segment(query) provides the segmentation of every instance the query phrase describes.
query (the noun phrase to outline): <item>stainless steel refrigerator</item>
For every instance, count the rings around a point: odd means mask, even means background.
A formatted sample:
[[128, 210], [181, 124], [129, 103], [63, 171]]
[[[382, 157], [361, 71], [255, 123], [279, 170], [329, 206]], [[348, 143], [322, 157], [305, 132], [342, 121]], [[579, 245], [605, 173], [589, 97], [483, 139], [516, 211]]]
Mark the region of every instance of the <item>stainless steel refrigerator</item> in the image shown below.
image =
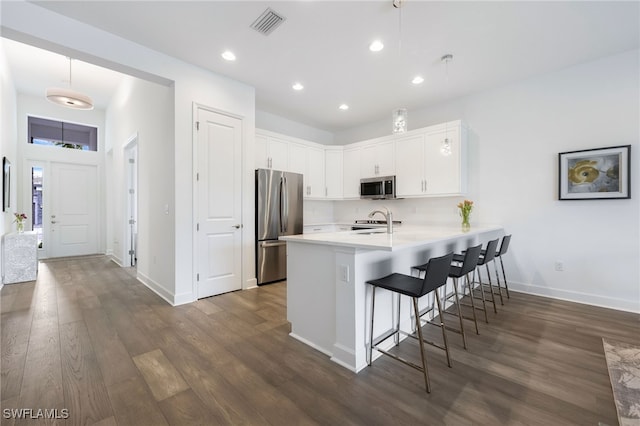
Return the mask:
[[259, 169], [255, 171], [256, 183], [256, 273], [258, 285], [274, 282], [286, 279], [286, 242], [279, 240], [279, 236], [302, 234], [303, 230], [303, 175], [299, 174], [267, 169]]

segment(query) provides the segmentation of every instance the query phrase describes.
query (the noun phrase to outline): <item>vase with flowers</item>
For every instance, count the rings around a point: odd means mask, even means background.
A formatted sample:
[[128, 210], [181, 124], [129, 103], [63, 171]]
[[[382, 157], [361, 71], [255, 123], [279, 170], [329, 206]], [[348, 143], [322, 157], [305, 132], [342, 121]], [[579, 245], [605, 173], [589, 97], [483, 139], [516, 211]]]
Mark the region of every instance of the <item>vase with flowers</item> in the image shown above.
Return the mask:
[[473, 201], [468, 200], [464, 200], [458, 204], [459, 213], [462, 219], [462, 223], [461, 227], [463, 232], [468, 232], [470, 229], [470, 221], [469, 223], [470, 214], [473, 208]]
[[14, 213], [15, 218], [14, 222], [16, 223], [17, 232], [21, 234], [24, 230], [24, 225], [27, 218], [26, 214], [24, 213]]

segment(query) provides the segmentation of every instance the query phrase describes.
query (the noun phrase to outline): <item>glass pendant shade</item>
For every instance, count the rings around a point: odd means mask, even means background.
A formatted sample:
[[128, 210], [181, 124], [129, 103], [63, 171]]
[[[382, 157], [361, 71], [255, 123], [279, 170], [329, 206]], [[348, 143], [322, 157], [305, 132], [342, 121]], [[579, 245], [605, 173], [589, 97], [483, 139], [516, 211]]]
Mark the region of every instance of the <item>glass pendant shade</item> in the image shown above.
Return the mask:
[[392, 116], [392, 120], [393, 132], [394, 134], [401, 133], [405, 133], [407, 130], [407, 108], [400, 108], [393, 111]]
[[443, 156], [448, 156], [452, 154], [452, 149], [450, 140], [446, 137], [442, 142], [441, 146], [440, 151]]

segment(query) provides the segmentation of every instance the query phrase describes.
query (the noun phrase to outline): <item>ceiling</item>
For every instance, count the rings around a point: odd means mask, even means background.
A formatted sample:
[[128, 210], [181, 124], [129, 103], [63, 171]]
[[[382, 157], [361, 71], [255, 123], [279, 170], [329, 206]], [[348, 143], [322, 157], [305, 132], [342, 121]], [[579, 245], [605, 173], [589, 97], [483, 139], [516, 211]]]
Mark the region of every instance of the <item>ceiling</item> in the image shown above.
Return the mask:
[[[334, 132], [390, 117], [393, 109], [406, 106], [409, 110], [427, 107], [454, 98], [640, 47], [640, 3], [603, 1], [479, 2], [402, 0], [402, 8], [394, 8], [391, 1], [156, 1], [43, 1], [35, 4], [156, 50], [256, 87], [256, 108], [328, 131]], [[16, 84], [20, 90], [42, 93], [46, 87], [68, 78], [68, 63], [65, 57], [42, 59], [36, 55], [52, 55], [46, 52], [22, 52], [17, 42], [6, 51]], [[73, 88], [90, 94], [101, 106], [121, 77], [82, 68], [90, 66], [74, 60]], [[268, 6], [287, 19], [267, 37], [249, 26]], [[381, 39], [386, 47], [375, 54], [367, 48], [374, 39]], [[236, 54], [236, 62], [227, 62], [219, 55], [228, 48]], [[417, 74], [426, 80], [417, 87], [410, 82]], [[452, 54], [454, 59], [446, 65], [440, 60], [444, 54]], [[301, 92], [291, 89], [294, 81], [305, 85]], [[350, 110], [340, 111], [338, 105], [348, 103]]]

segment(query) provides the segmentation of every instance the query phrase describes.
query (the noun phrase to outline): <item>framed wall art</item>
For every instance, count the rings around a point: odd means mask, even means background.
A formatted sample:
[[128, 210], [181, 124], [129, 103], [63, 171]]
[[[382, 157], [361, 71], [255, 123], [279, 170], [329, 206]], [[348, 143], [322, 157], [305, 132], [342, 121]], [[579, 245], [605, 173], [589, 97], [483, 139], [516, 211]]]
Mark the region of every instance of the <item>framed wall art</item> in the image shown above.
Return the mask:
[[11, 164], [7, 158], [3, 156], [3, 190], [2, 203], [3, 212], [8, 210], [10, 206], [10, 195], [11, 197], [10, 190], [11, 186], [10, 177], [11, 173], [10, 172]]
[[619, 199], [630, 198], [630, 165], [630, 145], [626, 145], [559, 153], [559, 200], [566, 200]]

